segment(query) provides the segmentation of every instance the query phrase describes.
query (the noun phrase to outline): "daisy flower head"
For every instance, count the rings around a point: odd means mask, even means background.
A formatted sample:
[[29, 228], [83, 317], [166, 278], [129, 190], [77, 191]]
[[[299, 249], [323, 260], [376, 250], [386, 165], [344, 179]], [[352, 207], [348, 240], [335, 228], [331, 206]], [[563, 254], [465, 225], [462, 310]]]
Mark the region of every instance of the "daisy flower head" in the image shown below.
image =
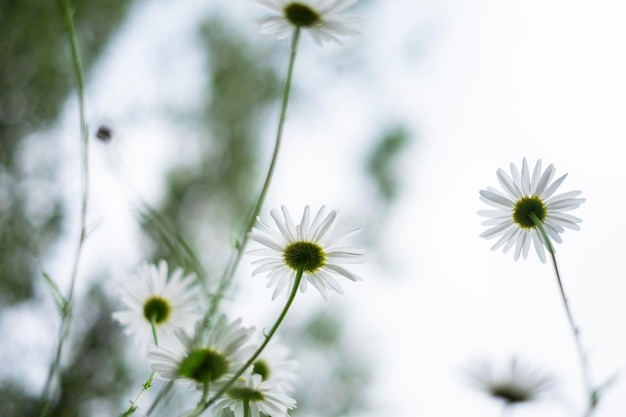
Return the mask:
[[[151, 366], [162, 378], [172, 380], [189, 380], [192, 385], [201, 389], [207, 384], [217, 383], [230, 377], [241, 368], [249, 356], [256, 347], [248, 342], [254, 331], [254, 327], [246, 328], [241, 326], [241, 319], [229, 322], [225, 315], [220, 315], [213, 328], [203, 337], [194, 337], [181, 330], [175, 332], [176, 339], [164, 346], [154, 346], [148, 354]], [[196, 334], [202, 334], [199, 324]]]
[[479, 362], [473, 367], [467, 370], [466, 375], [470, 383], [476, 388], [493, 398], [502, 402], [508, 406], [540, 400], [555, 391], [557, 381], [554, 376], [531, 366], [513, 357], [505, 369], [497, 369], [493, 364], [486, 361]]
[[354, 4], [359, 0], [299, 0], [295, 1], [287, 0], [253, 0], [272, 11], [274, 14], [260, 20], [260, 32], [264, 34], [276, 34], [277, 39], [284, 39], [288, 37], [297, 29], [301, 28], [307, 30], [318, 45], [322, 46], [324, 42], [334, 42], [341, 45], [339, 37], [356, 36], [360, 33], [347, 25], [361, 21], [360, 17], [354, 16], [340, 15], [341, 12]]
[[140, 266], [136, 274], [126, 282], [125, 286], [121, 293], [121, 299], [128, 309], [112, 313], [112, 317], [125, 326], [125, 333], [135, 335], [138, 342], [142, 348], [146, 348], [150, 345], [155, 343], [155, 336], [158, 342], [171, 337], [176, 329], [182, 329], [188, 331], [193, 330], [193, 325], [201, 316], [196, 295], [194, 274], [184, 275], [182, 268], [177, 268], [169, 276], [167, 263], [162, 260], [157, 265], [145, 263]]
[[268, 345], [262, 352], [252, 365], [251, 373], [260, 375], [263, 382], [271, 379], [277, 381], [277, 384], [286, 392], [290, 392], [294, 391], [293, 383], [295, 382], [297, 369], [297, 362], [291, 358], [291, 352], [289, 348], [280, 342], [278, 338], [274, 337]]
[[481, 224], [490, 227], [479, 236], [489, 239], [500, 237], [492, 247], [493, 251], [501, 247], [505, 253], [515, 245], [514, 259], [518, 260], [520, 256], [526, 259], [532, 243], [541, 261], [546, 262], [544, 244], [548, 246], [550, 242], [545, 242], [536, 222], [540, 222], [551, 240], [559, 243], [563, 242], [560, 235], [566, 229], [579, 230], [580, 219], [565, 212], [578, 208], [586, 199], [578, 197], [582, 191], [571, 191], [555, 195], [556, 191], [566, 178], [566, 174], [552, 181], [556, 169], [550, 164], [543, 172], [541, 160], [538, 160], [531, 174], [528, 164], [524, 157], [521, 172], [512, 162], [510, 166], [510, 175], [500, 168], [496, 174], [503, 191], [490, 187], [480, 191], [480, 199], [495, 209], [481, 210], [477, 214], [489, 218]]
[[253, 228], [249, 236], [253, 240], [265, 246], [266, 248], [251, 250], [249, 254], [263, 257], [253, 262], [259, 266], [253, 271], [253, 275], [268, 272], [268, 287], [275, 286], [272, 300], [288, 285], [291, 292], [298, 271], [301, 267], [303, 274], [299, 287], [303, 293], [307, 288], [307, 282], [313, 285], [326, 300], [328, 288], [342, 295], [343, 291], [333, 275], [342, 276], [352, 281], [360, 281], [360, 277], [344, 268], [341, 264], [347, 264], [364, 262], [364, 252], [358, 249], [336, 246], [337, 242], [359, 231], [359, 229], [333, 234], [333, 229], [338, 213], [334, 210], [327, 214], [323, 205], [311, 222], [310, 207], [306, 205], [300, 224], [295, 225], [286, 207], [281, 206], [282, 215], [274, 208], [270, 213], [278, 230], [258, 219], [259, 228]]
[[[224, 395], [217, 400], [213, 407], [214, 410], [219, 410], [228, 409], [232, 411], [235, 417], [244, 417], [244, 415], [248, 415], [252, 417], [268, 416], [277, 417], [288, 417], [288, 410], [295, 408], [296, 402], [291, 396], [282, 389], [278, 381], [273, 379], [264, 380], [260, 374], [244, 373], [231, 387], [227, 389]], [[249, 407], [249, 415], [244, 412], [245, 407]]]

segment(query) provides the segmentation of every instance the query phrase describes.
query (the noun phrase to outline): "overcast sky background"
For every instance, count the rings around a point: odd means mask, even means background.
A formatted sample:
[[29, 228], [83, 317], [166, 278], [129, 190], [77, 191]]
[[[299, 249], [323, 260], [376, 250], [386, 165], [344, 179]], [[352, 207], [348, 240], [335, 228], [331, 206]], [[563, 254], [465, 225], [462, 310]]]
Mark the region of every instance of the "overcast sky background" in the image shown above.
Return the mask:
[[[491, 252], [492, 241], [483, 240], [478, 192], [487, 186], [498, 186], [495, 172], [527, 157], [532, 167], [537, 159], [556, 165], [556, 175], [570, 174], [560, 190], [582, 190], [587, 202], [573, 214], [583, 219], [581, 232], [566, 231], [556, 251], [564, 282], [597, 385], [625, 366], [626, 314], [623, 250], [626, 224], [623, 209], [626, 198], [623, 142], [626, 135], [626, 52], [626, 5], [620, 1], [537, 1], [461, 0], [427, 1], [396, 0], [365, 3], [347, 11], [363, 15], [362, 35], [343, 46], [317, 47], [308, 36], [303, 36], [294, 76], [295, 84], [281, 157], [262, 217], [269, 220], [269, 208], [284, 204], [298, 218], [305, 204], [340, 209], [339, 228], [380, 229], [365, 265], [356, 267], [364, 282], [344, 282], [345, 296], [333, 295], [325, 305], [348, 319], [352, 336], [374, 360], [377, 373], [370, 396], [376, 406], [371, 415], [426, 416], [499, 416], [499, 406], [468, 387], [462, 377], [462, 368], [483, 357], [493, 358], [503, 364], [513, 355], [561, 376], [558, 399], [520, 408], [513, 416], [572, 416], [583, 406], [579, 364], [551, 265], [541, 263], [531, 251], [528, 260], [515, 262], [511, 253]], [[141, 259], [134, 240], [120, 239], [119, 232], [136, 229], [127, 198], [110, 198], [120, 192], [112, 166], [117, 154], [122, 155], [130, 177], [148, 201], [158, 201], [161, 184], [153, 179], [174, 163], [170, 158], [193, 132], [166, 125], [152, 111], [163, 100], [182, 112], [200, 103], [203, 62], [194, 40], [195, 24], [214, 6], [263, 48], [282, 51], [286, 67], [289, 43], [256, 34], [253, 23], [265, 10], [245, 1], [229, 2], [220, 7], [197, 0], [137, 2], [122, 30], [89, 78], [88, 103], [93, 128], [102, 120], [117, 126], [120, 140], [112, 147], [92, 146], [94, 218], [103, 222], [86, 247], [85, 268], [97, 268], [119, 257], [119, 282], [110, 283], [113, 290]], [[410, 147], [398, 160], [397, 172], [402, 180], [402, 194], [383, 218], [372, 217], [380, 206], [364, 176], [362, 162], [388, 123], [404, 122], [415, 137]], [[271, 292], [260, 277], [238, 291], [251, 310], [242, 314], [251, 325], [261, 308], [273, 315], [279, 304], [270, 304]], [[621, 378], [605, 395], [597, 417], [623, 417], [626, 383]], [[61, 126], [71, 147], [77, 125], [75, 104], [69, 102]], [[296, 302], [294, 317], [307, 312], [322, 299], [312, 289]], [[265, 158], [269, 161], [275, 119], [267, 122]], [[67, 178], [76, 180], [76, 165], [67, 164]], [[250, 259], [244, 259], [239, 279], [246, 279]], [[68, 180], [68, 193], [79, 186]], [[52, 340], [40, 342], [52, 350]]]

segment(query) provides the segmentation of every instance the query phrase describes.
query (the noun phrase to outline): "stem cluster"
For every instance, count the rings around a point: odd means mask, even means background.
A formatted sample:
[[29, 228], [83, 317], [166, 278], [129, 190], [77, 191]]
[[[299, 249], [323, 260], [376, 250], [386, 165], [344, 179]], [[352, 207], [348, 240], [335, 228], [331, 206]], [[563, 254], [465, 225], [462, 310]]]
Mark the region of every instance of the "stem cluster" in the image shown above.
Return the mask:
[[[226, 268], [219, 282], [219, 286], [210, 300], [210, 305], [204, 317], [204, 328], [206, 329], [219, 308], [219, 304], [231, 284], [238, 266], [242, 258], [249, 239], [249, 234], [255, 224], [264, 202], [270, 186], [280, 151], [286, 118], [297, 51], [301, 32], [301, 28], [295, 28], [291, 44], [291, 49], [286, 78], [282, 95], [282, 101], [273, 154], [262, 188], [247, 223], [243, 234], [240, 239], [234, 256]], [[205, 392], [195, 408], [188, 417], [194, 417], [199, 415], [209, 407], [232, 386], [235, 381], [252, 365], [267, 345], [285, 317], [294, 299], [302, 277], [304, 269], [299, 267], [292, 290], [288, 300], [278, 319], [266, 337], [264, 341], [248, 360], [220, 390], [207, 401], [208, 390], [205, 383]], [[153, 410], [157, 401], [164, 397], [160, 394], [149, 410]]]

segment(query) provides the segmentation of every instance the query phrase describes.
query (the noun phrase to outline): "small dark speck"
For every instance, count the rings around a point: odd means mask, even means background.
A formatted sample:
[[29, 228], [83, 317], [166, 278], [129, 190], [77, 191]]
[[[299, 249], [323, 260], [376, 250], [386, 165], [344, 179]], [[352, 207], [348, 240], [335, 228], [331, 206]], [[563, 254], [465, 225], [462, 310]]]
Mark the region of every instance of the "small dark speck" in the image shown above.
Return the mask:
[[105, 143], [109, 143], [112, 139], [113, 135], [113, 131], [110, 127], [105, 125], [101, 125], [98, 129], [96, 133], [96, 138]]

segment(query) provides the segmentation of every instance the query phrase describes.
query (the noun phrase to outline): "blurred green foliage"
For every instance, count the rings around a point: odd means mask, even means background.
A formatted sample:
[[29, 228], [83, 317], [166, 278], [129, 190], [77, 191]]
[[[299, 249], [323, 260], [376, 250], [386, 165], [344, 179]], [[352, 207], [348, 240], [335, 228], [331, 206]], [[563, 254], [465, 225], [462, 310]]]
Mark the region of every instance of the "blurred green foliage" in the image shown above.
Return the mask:
[[[195, 164], [183, 163], [169, 174], [165, 196], [158, 210], [150, 212], [144, 218], [144, 227], [160, 245], [153, 255], [155, 259], [165, 259], [202, 275], [199, 267], [212, 269], [210, 273], [220, 272], [224, 262], [217, 262], [209, 253], [224, 253], [224, 244], [229, 245], [229, 235], [234, 230], [240, 234], [261, 184], [257, 158], [261, 141], [258, 129], [263, 109], [277, 99], [280, 83], [269, 59], [259, 59], [253, 45], [249, 44], [218, 19], [208, 19], [200, 30], [200, 36], [206, 49], [210, 90], [199, 118], [201, 129], [196, 147], [200, 155], [199, 162]], [[192, 256], [189, 245], [203, 248], [199, 257]], [[208, 265], [198, 265], [197, 258], [204, 258]], [[214, 238], [204, 241], [201, 236], [208, 234]]]
[[345, 323], [341, 322], [341, 312], [321, 309], [312, 315], [302, 327], [291, 328], [287, 340], [299, 359], [301, 372], [296, 383], [296, 397], [298, 401], [298, 408], [292, 412], [292, 415], [311, 417], [342, 416], [357, 415], [367, 410], [371, 405], [369, 399], [369, 385], [375, 371], [366, 353], [358, 344], [346, 337]]
[[[63, 204], [54, 186], [54, 173], [59, 168], [55, 164], [33, 168], [26, 168], [29, 155], [25, 154], [23, 145], [28, 135], [42, 131], [54, 124], [66, 99], [75, 84], [69, 57], [69, 48], [62, 21], [60, 5], [56, 2], [42, 2], [35, 0], [5, 0], [0, 3], [0, 26], [3, 32], [0, 43], [0, 310], [33, 298], [35, 282], [41, 281], [41, 260], [48, 248], [59, 236], [63, 220]], [[128, 382], [126, 367], [115, 354], [120, 348], [121, 341], [110, 320], [111, 304], [96, 287], [88, 294], [89, 313], [82, 315], [78, 326], [86, 326], [74, 346], [74, 353], [69, 360], [59, 382], [61, 388], [51, 416], [86, 416], [83, 406], [90, 400], [100, 399], [117, 404], [122, 390], [126, 389]], [[85, 65], [89, 68], [121, 21], [130, 2], [126, 0], [79, 0], [73, 3], [77, 10], [75, 20]], [[34, 416], [39, 405], [31, 390], [14, 381], [3, 378], [0, 387], [1, 416]], [[45, 203], [32, 203], [37, 196], [45, 198]]]
[[[51, 187], [55, 166], [38, 166], [36, 172], [25, 172], [23, 162], [29, 155], [24, 155], [20, 144], [27, 135], [47, 128], [56, 120], [64, 102], [75, 83], [69, 58], [69, 47], [63, 25], [60, 5], [55, 1], [21, 0], [3, 0], [0, 4], [0, 25], [2, 32], [0, 39], [0, 268], [0, 307], [25, 300], [33, 296], [33, 279], [40, 279], [40, 260], [42, 253], [59, 234], [63, 213], [60, 201], [48, 201], [49, 206], [40, 210], [33, 217], [29, 196]], [[76, 10], [75, 19], [84, 65], [89, 68], [125, 15], [130, 0], [77, 0], [72, 3]]]
[[409, 144], [411, 140], [411, 136], [403, 126], [397, 126], [387, 130], [370, 154], [367, 164], [367, 170], [377, 187], [378, 191], [385, 201], [389, 203], [393, 201], [398, 194], [401, 181], [397, 167], [397, 159]]
[[127, 338], [119, 332], [119, 328], [110, 318], [116, 303], [106, 297], [101, 288], [94, 286], [88, 295], [89, 304], [82, 307], [78, 332], [81, 336], [73, 340], [72, 352], [61, 376], [59, 394], [49, 416], [78, 417], [89, 415], [102, 415], [101, 409], [118, 410], [125, 406], [131, 381], [125, 357], [119, 354], [127, 342]]

